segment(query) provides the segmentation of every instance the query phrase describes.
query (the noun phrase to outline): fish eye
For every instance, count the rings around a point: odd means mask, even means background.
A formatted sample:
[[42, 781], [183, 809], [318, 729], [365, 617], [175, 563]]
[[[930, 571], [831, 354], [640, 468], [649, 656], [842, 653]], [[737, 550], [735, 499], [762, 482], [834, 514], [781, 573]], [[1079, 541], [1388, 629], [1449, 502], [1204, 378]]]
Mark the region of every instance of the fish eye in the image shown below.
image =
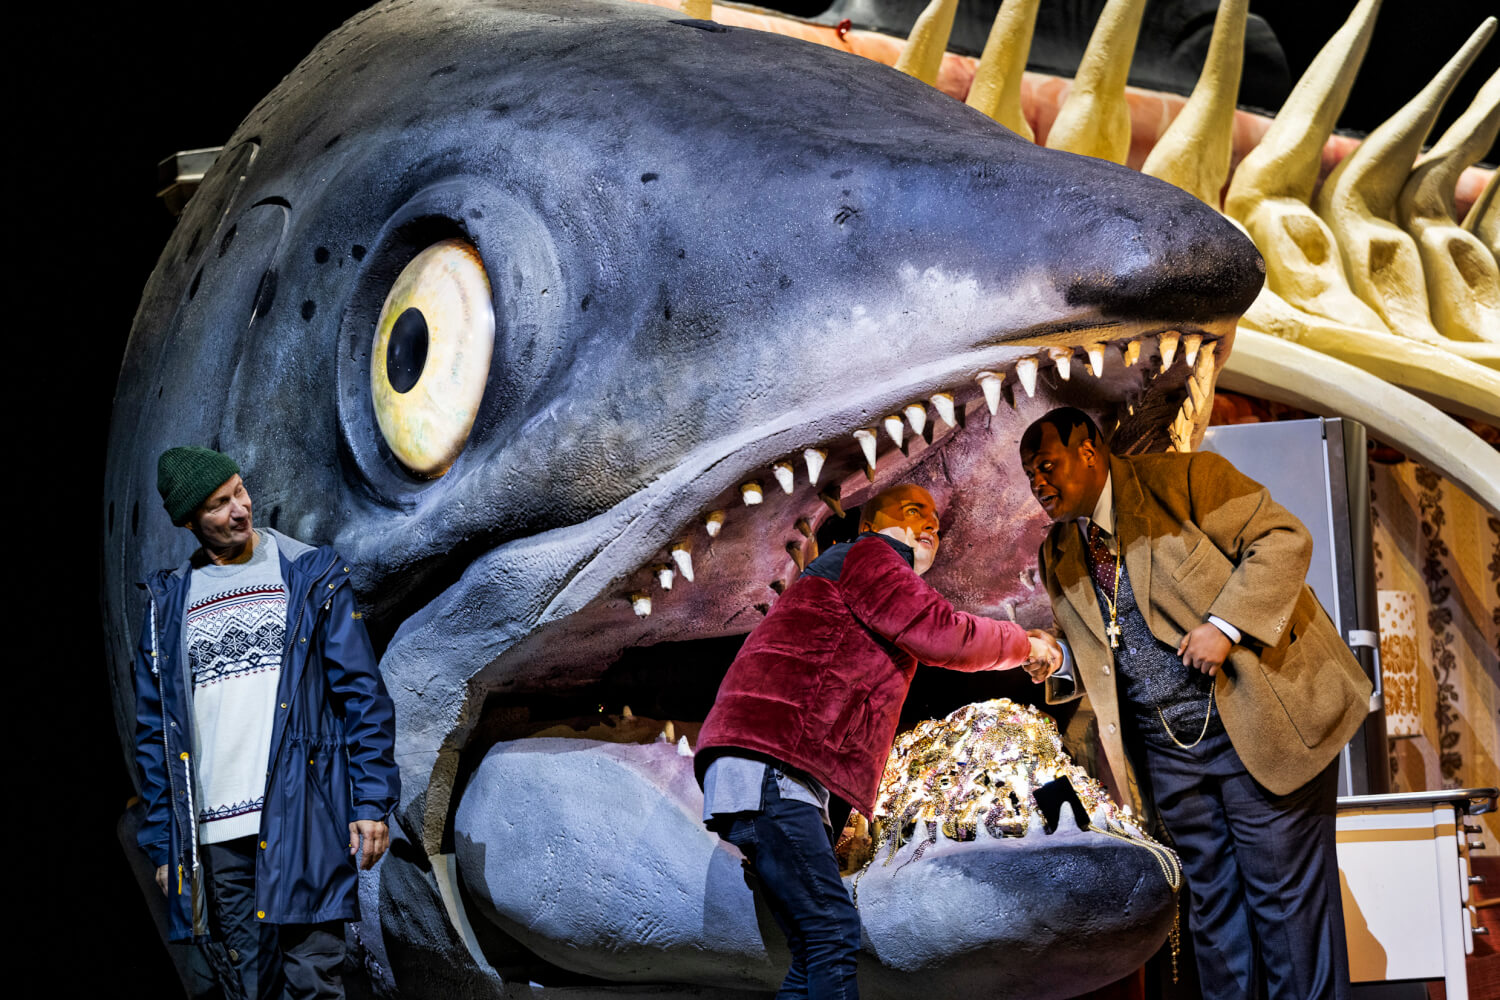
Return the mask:
[[378, 318], [370, 361], [370, 382], [375, 415], [381, 434], [394, 456], [413, 474], [427, 478], [442, 477], [461, 452], [475, 423], [488, 379], [496, 331], [489, 279], [476, 247], [464, 239], [444, 239], [421, 251], [399, 274], [386, 297]]

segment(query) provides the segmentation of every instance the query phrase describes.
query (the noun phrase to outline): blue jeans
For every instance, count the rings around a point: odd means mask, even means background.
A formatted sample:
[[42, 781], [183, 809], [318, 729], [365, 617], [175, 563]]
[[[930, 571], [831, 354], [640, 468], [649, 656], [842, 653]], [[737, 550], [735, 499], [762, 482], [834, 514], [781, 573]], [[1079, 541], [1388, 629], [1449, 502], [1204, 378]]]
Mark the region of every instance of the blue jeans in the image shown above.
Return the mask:
[[786, 936], [793, 960], [776, 998], [824, 1000], [857, 1000], [856, 958], [860, 942], [859, 916], [840, 876], [829, 836], [818, 809], [807, 803], [782, 799], [777, 789], [774, 768], [767, 768], [762, 788], [762, 811], [737, 815], [722, 832], [723, 839], [740, 849], [757, 879], [777, 923]]

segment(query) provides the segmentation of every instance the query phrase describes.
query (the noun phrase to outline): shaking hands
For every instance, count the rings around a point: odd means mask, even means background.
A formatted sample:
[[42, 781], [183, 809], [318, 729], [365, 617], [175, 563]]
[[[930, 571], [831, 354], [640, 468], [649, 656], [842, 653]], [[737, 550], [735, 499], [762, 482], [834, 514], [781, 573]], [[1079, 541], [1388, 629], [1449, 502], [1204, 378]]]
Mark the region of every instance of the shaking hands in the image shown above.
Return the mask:
[[1062, 666], [1063, 660], [1062, 649], [1056, 638], [1042, 630], [1028, 628], [1027, 633], [1031, 648], [1030, 656], [1022, 665], [1034, 683], [1041, 683]]

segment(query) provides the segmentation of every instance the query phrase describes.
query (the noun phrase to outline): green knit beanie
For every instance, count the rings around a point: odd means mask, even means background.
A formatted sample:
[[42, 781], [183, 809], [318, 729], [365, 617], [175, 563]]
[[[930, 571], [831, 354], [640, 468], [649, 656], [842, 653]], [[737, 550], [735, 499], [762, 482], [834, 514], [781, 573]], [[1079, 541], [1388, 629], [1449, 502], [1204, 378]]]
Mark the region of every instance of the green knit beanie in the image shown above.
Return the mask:
[[196, 509], [223, 484], [241, 470], [232, 458], [211, 449], [199, 447], [176, 447], [163, 452], [158, 459], [158, 491], [162, 497], [164, 506], [174, 525], [183, 526]]

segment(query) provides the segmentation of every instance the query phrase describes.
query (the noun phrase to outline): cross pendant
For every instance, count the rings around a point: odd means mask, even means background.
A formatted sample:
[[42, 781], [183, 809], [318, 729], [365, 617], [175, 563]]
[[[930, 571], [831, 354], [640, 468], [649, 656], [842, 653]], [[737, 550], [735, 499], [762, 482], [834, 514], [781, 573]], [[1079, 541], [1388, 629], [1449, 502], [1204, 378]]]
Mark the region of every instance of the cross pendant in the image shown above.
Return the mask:
[[1108, 625], [1105, 631], [1110, 643], [1111, 648], [1119, 648], [1119, 638], [1121, 634], [1121, 629], [1115, 621], [1111, 621]]

